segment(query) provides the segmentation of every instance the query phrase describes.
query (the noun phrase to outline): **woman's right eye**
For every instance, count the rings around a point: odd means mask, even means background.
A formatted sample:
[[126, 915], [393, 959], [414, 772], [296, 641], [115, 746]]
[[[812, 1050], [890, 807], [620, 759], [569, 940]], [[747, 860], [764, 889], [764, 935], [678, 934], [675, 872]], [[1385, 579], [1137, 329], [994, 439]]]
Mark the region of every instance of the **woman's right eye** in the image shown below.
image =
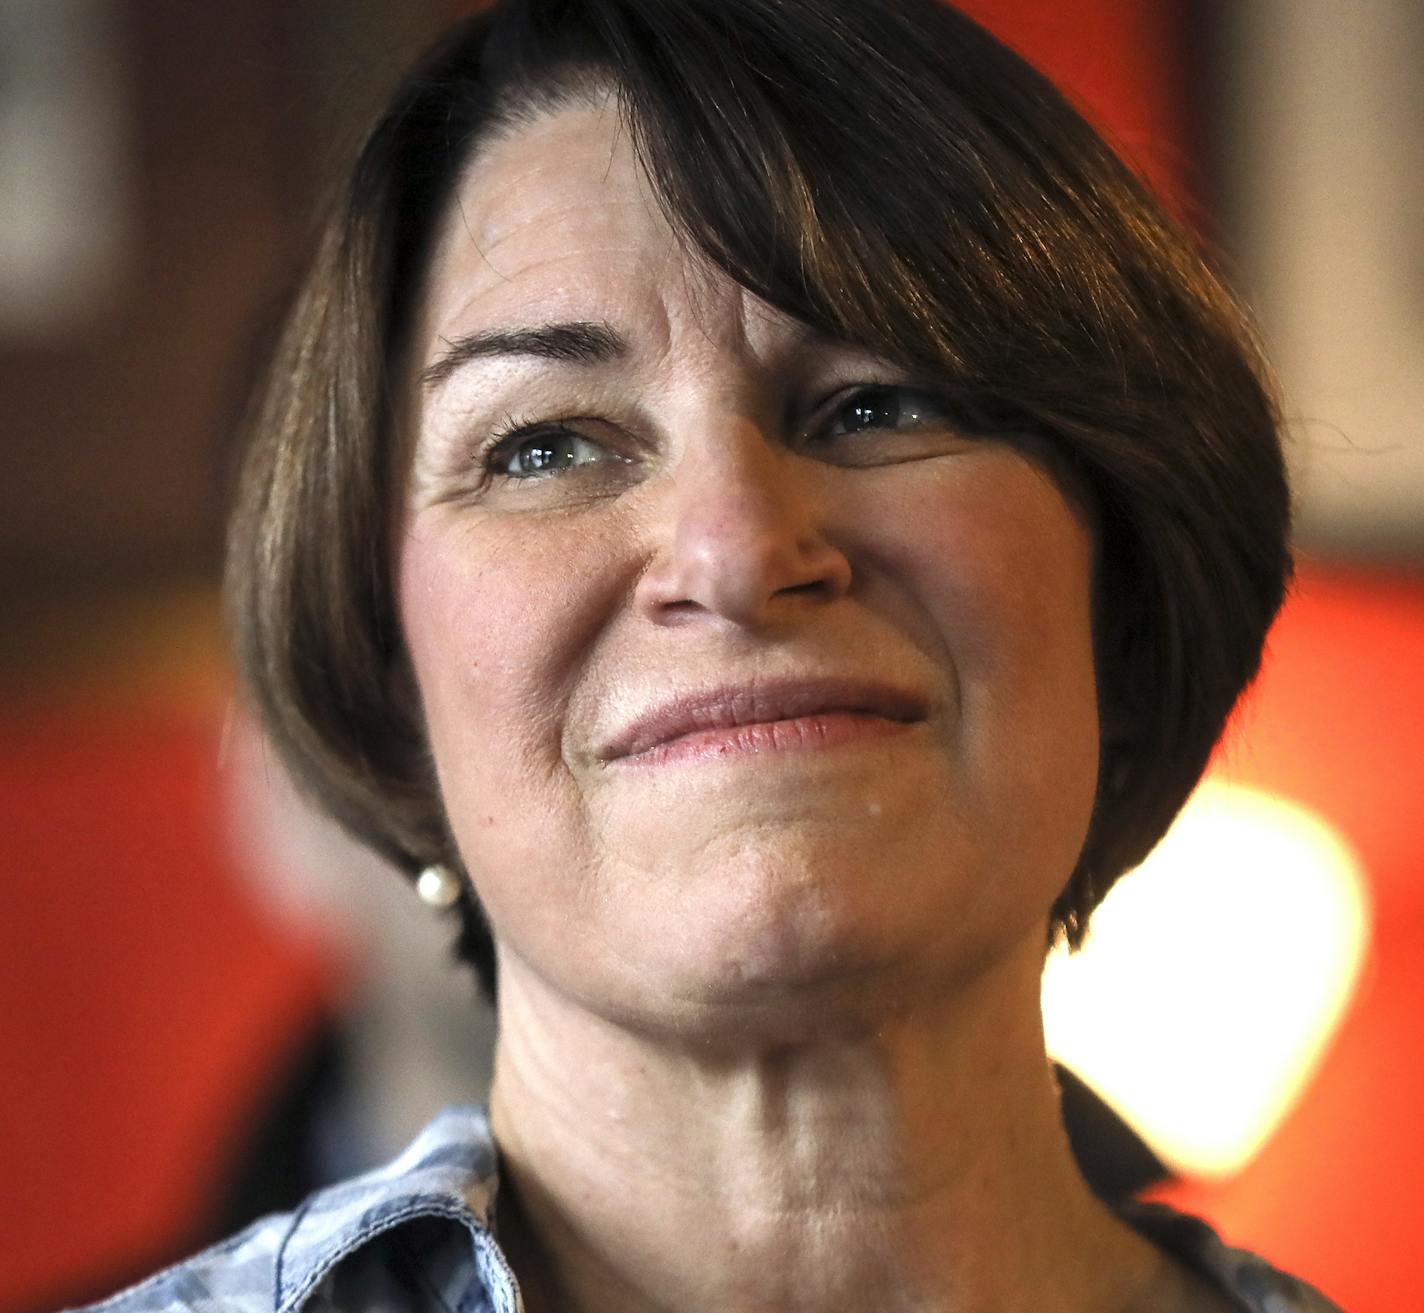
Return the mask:
[[488, 463], [492, 471], [513, 479], [526, 479], [544, 476], [566, 469], [621, 459], [597, 443], [572, 430], [564, 429], [549, 429], [521, 437], [517, 434], [497, 444]]

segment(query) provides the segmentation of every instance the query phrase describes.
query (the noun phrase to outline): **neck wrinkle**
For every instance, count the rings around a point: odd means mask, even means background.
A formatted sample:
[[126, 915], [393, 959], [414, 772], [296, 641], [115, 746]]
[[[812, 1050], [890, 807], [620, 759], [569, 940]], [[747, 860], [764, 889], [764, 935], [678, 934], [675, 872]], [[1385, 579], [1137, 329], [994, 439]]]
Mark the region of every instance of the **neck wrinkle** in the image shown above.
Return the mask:
[[1157, 1279], [1162, 1257], [1093, 1200], [1070, 1155], [1044, 1050], [1037, 992], [1042, 945], [1034, 945], [937, 1006], [888, 1015], [879, 1026], [822, 1027], [820, 1040], [749, 1047], [742, 1060], [701, 1063], [687, 1046], [666, 1046], [592, 1018], [518, 973], [501, 980], [501, 1033], [490, 1112], [502, 1154], [501, 1238], [526, 1289], [527, 1313], [837, 1313], [864, 1306], [886, 1313], [1095, 1313], [1128, 1308]]

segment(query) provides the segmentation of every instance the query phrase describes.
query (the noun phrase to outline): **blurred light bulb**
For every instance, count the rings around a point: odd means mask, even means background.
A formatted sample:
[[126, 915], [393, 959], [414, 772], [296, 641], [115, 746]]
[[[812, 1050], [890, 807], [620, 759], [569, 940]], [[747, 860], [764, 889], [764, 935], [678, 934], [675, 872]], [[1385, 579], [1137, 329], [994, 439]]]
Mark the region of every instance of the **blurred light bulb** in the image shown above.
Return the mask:
[[1188, 1176], [1230, 1176], [1254, 1156], [1298, 1098], [1338, 1024], [1358, 980], [1368, 944], [1369, 904], [1360, 862], [1343, 836], [1318, 815], [1278, 796], [1209, 779], [1199, 788], [1157, 850], [1112, 890], [1093, 917], [1087, 942], [1076, 955], [1058, 949], [1049, 956], [1042, 987], [1048, 1050], [1101, 1094], [1166, 1163]]

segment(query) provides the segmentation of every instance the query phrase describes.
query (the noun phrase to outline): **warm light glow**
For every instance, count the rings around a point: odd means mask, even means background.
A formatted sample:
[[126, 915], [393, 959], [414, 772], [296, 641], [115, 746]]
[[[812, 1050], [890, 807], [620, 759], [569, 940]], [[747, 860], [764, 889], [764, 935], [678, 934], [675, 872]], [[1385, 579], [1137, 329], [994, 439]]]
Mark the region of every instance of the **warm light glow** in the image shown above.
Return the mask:
[[1169, 1165], [1187, 1175], [1225, 1176], [1239, 1169], [1259, 1150], [1301, 1093], [1336, 1027], [1358, 980], [1368, 942], [1369, 902], [1360, 864], [1345, 838], [1317, 814], [1269, 793], [1209, 780], [1200, 787], [1160, 846], [1110, 893], [1094, 916], [1088, 941], [1078, 954], [1052, 953], [1044, 975], [1044, 1018], [1050, 1052], [1096, 1089]]

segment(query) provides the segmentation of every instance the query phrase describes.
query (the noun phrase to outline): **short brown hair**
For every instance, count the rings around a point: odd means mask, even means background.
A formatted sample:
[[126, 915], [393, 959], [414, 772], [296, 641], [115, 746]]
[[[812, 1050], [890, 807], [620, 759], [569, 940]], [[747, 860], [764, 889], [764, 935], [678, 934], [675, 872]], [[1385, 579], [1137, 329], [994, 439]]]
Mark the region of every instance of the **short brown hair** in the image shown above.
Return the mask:
[[[227, 582], [239, 666], [274, 741], [299, 784], [350, 831], [411, 874], [432, 861], [455, 861], [393, 604], [391, 525], [398, 456], [393, 394], [433, 232], [464, 163], [490, 133], [597, 87], [615, 91], [636, 148], [671, 223], [706, 259], [765, 301], [808, 325], [935, 376], [968, 432], [1044, 443], [1091, 504], [1097, 529], [1095, 640], [1103, 735], [1097, 802], [1084, 850], [1053, 911], [1053, 930], [1076, 942], [1105, 890], [1156, 844], [1198, 780], [1231, 709], [1253, 674], [1290, 576], [1289, 501], [1273, 395], [1243, 315], [1186, 239], [1100, 137], [1044, 78], [964, 15], [932, 0], [508, 0], [457, 28], [408, 76], [369, 136], [324, 234], [250, 417], [252, 438], [231, 533]], [[495, 972], [489, 931], [471, 899], [461, 945], [490, 990]]]

